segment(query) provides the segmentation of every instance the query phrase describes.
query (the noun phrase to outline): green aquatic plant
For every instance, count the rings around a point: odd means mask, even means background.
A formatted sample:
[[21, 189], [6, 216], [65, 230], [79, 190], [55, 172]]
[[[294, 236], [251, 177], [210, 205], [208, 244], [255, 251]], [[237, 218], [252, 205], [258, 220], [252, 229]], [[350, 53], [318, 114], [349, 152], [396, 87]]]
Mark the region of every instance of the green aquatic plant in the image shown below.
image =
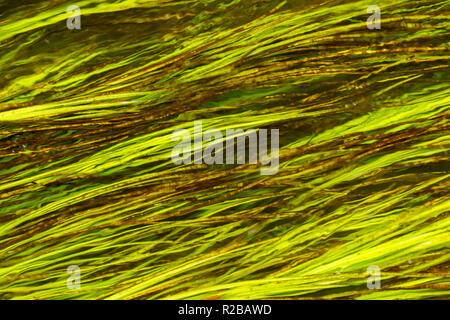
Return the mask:
[[[449, 70], [449, 0], [416, 1], [191, 0], [43, 1], [0, 1], [0, 299], [420, 299], [449, 297], [450, 277], [449, 116], [450, 99]], [[195, 120], [202, 120], [203, 129], [279, 129], [279, 169], [276, 175], [261, 175], [259, 164], [174, 164], [171, 160], [173, 130], [191, 129]], [[381, 9], [381, 29], [367, 29], [367, 8], [375, 4]], [[367, 285], [370, 265], [381, 269], [381, 289], [370, 290]], [[68, 289], [68, 266], [80, 266], [81, 288]], [[67, 27], [69, 5], [80, 7], [80, 29]]]

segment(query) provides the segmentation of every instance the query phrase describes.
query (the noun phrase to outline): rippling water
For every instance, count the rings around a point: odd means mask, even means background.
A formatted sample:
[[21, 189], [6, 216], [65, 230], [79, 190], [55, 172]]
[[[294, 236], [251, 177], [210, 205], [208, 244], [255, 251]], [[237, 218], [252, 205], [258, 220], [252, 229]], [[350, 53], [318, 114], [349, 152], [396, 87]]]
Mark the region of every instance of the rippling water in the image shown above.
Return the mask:
[[[0, 1], [0, 298], [47, 299], [141, 299], [180, 298], [205, 299], [319, 298], [410, 299], [448, 297], [449, 175], [449, 134], [448, 29], [449, 1], [377, 1], [381, 11], [381, 30], [367, 28], [369, 1], [264, 1], [260, 0], [206, 1], [147, 1], [141, 0], [97, 1]], [[277, 175], [261, 176], [259, 164], [173, 164], [170, 152], [177, 143], [170, 138], [174, 129], [192, 130], [195, 120], [202, 120], [203, 129], [279, 129], [280, 165]], [[381, 269], [381, 289], [369, 290], [367, 268], [375, 265]], [[67, 267], [79, 266], [81, 287], [73, 290], [67, 286]], [[79, 6], [79, 17], [67, 12], [69, 5]], [[80, 28], [68, 29], [67, 18], [75, 26], [79, 18]]]

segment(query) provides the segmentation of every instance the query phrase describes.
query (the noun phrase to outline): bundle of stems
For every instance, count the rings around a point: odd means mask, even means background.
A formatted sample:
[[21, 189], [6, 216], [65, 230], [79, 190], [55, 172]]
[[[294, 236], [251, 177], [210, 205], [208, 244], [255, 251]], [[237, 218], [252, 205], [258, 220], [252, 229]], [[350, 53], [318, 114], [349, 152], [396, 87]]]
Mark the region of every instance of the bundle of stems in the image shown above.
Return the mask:
[[[448, 119], [450, 103], [449, 62], [450, 0], [341, 1], [337, 0], [191, 0], [43, 1], [0, 1], [0, 299], [429, 299], [449, 297], [450, 222], [449, 171], [450, 129]], [[194, 120], [202, 120], [203, 129], [279, 129], [279, 169], [276, 175], [261, 175], [259, 164], [174, 164], [171, 159], [174, 129], [192, 129]], [[381, 11], [381, 29], [367, 28], [368, 6], [377, 5]], [[68, 4], [80, 7], [80, 29], [67, 27]], [[367, 286], [369, 266], [380, 268], [381, 288], [372, 289]], [[74, 265], [80, 268], [80, 288], [69, 289], [67, 268]]]

